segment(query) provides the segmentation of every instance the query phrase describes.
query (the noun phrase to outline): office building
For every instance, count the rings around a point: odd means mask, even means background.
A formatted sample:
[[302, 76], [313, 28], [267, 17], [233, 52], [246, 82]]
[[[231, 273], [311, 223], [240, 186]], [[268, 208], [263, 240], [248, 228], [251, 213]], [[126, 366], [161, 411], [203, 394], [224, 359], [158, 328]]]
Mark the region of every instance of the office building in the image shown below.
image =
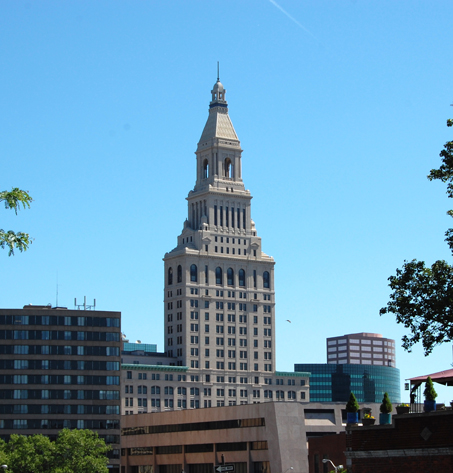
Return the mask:
[[206, 409], [165, 412], [124, 417], [122, 427], [122, 452], [121, 463], [124, 473], [182, 473], [211, 473], [224, 463], [228, 471], [239, 473], [289, 473], [308, 473], [308, 462], [307, 439], [345, 432], [344, 404], [335, 404], [325, 405], [317, 403], [282, 402], [264, 403]]
[[395, 340], [384, 338], [380, 334], [366, 333], [355, 333], [327, 339], [327, 363], [332, 364], [355, 364], [396, 367], [395, 348]]
[[113, 449], [109, 452], [111, 473], [119, 472], [120, 440], [120, 312], [80, 311], [30, 305], [20, 309], [0, 309], [0, 400], [0, 438], [7, 440], [12, 433], [28, 435], [44, 434], [54, 439], [62, 428], [95, 430]]
[[295, 372], [310, 372], [310, 402], [347, 402], [351, 391], [355, 394], [358, 402], [380, 403], [386, 391], [389, 395], [391, 400], [394, 404], [400, 401], [400, 372], [395, 366], [395, 344], [394, 340], [383, 338], [380, 334], [362, 333], [327, 338], [327, 364], [301, 363], [295, 365]]
[[385, 392], [387, 392], [393, 404], [400, 402], [400, 371], [396, 368], [385, 366], [377, 366], [349, 364], [324, 364], [303, 363], [294, 365], [295, 371], [309, 373], [310, 379], [310, 391], [309, 398], [310, 402], [347, 402], [351, 391], [353, 392], [359, 402], [380, 403]]
[[229, 116], [224, 87], [218, 78], [212, 90], [208, 117], [196, 149], [196, 180], [194, 188], [188, 194], [188, 213], [181, 233], [177, 238], [177, 246], [164, 256], [164, 276], [165, 356], [170, 367], [163, 367], [163, 358], [140, 352], [139, 347], [126, 346], [123, 352], [124, 413], [129, 414], [141, 411], [223, 406], [263, 402], [275, 400], [304, 401], [308, 398], [308, 379], [305, 373], [276, 372], [274, 264], [274, 259], [263, 252], [261, 240], [251, 216], [251, 195], [244, 185], [242, 173], [242, 151], [238, 137]]

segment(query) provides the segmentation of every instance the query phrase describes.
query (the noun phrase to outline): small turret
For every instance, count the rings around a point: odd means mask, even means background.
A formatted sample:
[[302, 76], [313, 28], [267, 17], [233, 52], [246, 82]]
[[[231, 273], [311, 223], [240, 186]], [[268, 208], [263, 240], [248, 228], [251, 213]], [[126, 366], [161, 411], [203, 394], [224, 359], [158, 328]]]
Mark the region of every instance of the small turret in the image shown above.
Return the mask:
[[210, 108], [212, 108], [218, 106], [223, 107], [227, 107], [227, 103], [225, 99], [225, 95], [226, 91], [223, 85], [220, 81], [218, 77], [216, 83], [215, 83], [213, 88], [211, 92], [212, 96], [212, 100], [210, 103]]

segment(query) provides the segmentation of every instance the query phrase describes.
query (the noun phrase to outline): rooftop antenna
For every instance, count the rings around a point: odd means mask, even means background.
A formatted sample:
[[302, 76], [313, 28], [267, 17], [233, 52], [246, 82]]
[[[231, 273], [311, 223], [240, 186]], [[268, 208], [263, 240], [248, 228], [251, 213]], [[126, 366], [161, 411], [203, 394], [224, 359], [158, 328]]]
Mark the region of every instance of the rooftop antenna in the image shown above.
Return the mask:
[[217, 61], [217, 81], [221, 80], [219, 78], [219, 61]]
[[58, 272], [57, 270], [56, 285], [56, 307], [59, 307], [58, 302], [58, 291], [59, 287], [58, 282]]
[[94, 301], [92, 305], [88, 305], [86, 302], [86, 296], [84, 296], [84, 300], [83, 304], [77, 304], [77, 300], [75, 297], [74, 301], [74, 305], [75, 309], [80, 310], [96, 310], [96, 299], [94, 299]]

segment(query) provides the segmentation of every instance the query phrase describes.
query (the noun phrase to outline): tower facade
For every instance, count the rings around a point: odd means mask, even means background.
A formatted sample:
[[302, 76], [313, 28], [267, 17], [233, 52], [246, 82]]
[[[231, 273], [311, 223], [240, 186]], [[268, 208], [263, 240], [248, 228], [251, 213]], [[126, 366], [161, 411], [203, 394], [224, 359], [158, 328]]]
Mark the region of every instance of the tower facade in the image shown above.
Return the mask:
[[125, 415], [179, 409], [204, 408], [277, 401], [308, 402], [309, 374], [304, 372], [283, 372], [275, 370], [275, 325], [274, 260], [262, 251], [261, 242], [251, 217], [251, 194], [244, 186], [241, 169], [242, 152], [240, 143], [229, 116], [224, 87], [218, 79], [213, 88], [208, 117], [196, 150], [196, 179], [194, 188], [187, 194], [188, 211], [181, 234], [177, 237], [177, 246], [164, 257], [165, 352], [158, 355], [144, 350], [141, 344], [128, 344], [123, 352], [122, 381], [125, 395], [122, 410]]
[[229, 116], [224, 87], [218, 78], [212, 90], [208, 117], [196, 150], [196, 180], [194, 188], [188, 194], [188, 214], [175, 248], [165, 255], [165, 351], [176, 358], [176, 365], [213, 371], [221, 371], [232, 376], [250, 371], [270, 374], [275, 370], [274, 315], [275, 296], [274, 289], [274, 259], [263, 252], [251, 214], [251, 194], [244, 186], [241, 169], [242, 151], [239, 140]]

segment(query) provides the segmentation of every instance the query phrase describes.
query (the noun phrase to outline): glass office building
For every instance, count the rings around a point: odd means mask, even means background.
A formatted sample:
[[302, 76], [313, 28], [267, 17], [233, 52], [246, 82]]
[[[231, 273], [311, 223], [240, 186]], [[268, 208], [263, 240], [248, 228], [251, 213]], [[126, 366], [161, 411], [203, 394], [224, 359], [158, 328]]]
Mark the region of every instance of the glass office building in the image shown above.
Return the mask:
[[386, 391], [389, 395], [391, 402], [395, 404], [400, 402], [400, 373], [399, 369], [387, 366], [362, 365], [354, 364], [295, 364], [295, 371], [310, 372], [310, 402], [347, 402], [351, 391], [355, 394], [358, 402], [373, 402], [380, 403]]

